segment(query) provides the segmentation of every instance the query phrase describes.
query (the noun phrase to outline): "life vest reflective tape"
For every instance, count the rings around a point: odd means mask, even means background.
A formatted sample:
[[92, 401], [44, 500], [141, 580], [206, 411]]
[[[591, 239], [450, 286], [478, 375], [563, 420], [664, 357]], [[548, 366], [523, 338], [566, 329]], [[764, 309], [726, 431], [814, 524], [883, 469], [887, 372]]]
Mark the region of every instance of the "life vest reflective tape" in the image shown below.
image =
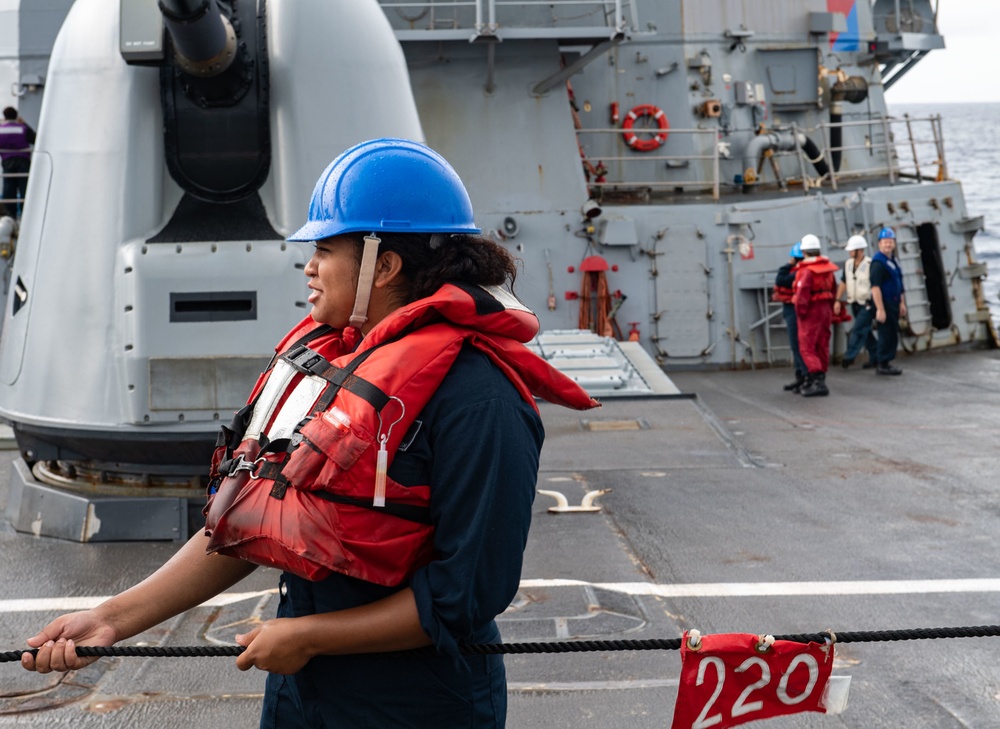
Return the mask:
[[[432, 555], [428, 486], [405, 487], [389, 479], [388, 497], [377, 505], [369, 494], [373, 480], [370, 467], [355, 471], [354, 483], [342, 481], [382, 431], [382, 413], [392, 398], [366, 378], [355, 373], [380, 347], [396, 343], [389, 339], [350, 357], [348, 363], [335, 357], [339, 367], [311, 349], [297, 346], [281, 355], [269, 374], [283, 383], [284, 392], [271, 393], [266, 383], [252, 402], [252, 409], [275, 414], [252, 439], [243, 437], [235, 449], [228, 447], [239, 438], [240, 422], [234, 421], [233, 428], [225, 430], [215, 459], [214, 488], [205, 511], [208, 549], [256, 563], [276, 567], [315, 581], [335, 571], [380, 584], [397, 584]], [[280, 376], [285, 368], [296, 371], [298, 382]], [[338, 483], [347, 493], [326, 490]], [[372, 543], [372, 534], [380, 534], [383, 541]], [[314, 381], [323, 383], [325, 390], [316, 391]]]
[[[653, 151], [666, 142], [668, 135], [669, 123], [664, 112], [656, 106], [649, 104], [643, 104], [635, 107], [629, 111], [622, 124], [624, 140], [628, 146], [637, 151]], [[631, 131], [635, 123], [641, 117], [650, 117], [657, 124], [660, 131], [645, 139], [640, 139], [635, 132]]]

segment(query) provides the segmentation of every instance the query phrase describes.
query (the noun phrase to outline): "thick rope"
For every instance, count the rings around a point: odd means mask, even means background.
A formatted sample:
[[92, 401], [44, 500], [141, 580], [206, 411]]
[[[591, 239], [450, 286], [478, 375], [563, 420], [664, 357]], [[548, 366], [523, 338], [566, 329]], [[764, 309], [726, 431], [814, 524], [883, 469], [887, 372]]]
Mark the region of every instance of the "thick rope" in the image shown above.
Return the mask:
[[[615, 651], [677, 650], [681, 648], [682, 639], [647, 639], [643, 640], [595, 640], [483, 644], [467, 644], [460, 647], [463, 654], [478, 655], [549, 653], [567, 653]], [[875, 642], [1000, 636], [1000, 625], [987, 626], [854, 632], [775, 635], [774, 639], [805, 643], [832, 640], [837, 643]], [[80, 657], [236, 657], [246, 649], [241, 646], [189, 646], [183, 647], [125, 646], [97, 647], [78, 646], [75, 651]], [[37, 649], [0, 652], [0, 663], [19, 661], [24, 653], [37, 654]], [[388, 657], [400, 657], [433, 654], [435, 649], [429, 647], [415, 650], [380, 654]]]

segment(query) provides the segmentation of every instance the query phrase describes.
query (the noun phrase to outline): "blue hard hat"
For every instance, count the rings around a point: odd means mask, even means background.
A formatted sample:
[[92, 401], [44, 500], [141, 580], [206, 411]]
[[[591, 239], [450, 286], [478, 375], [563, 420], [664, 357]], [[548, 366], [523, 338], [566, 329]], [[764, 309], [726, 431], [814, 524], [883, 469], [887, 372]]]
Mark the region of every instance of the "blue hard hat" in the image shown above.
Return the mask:
[[481, 233], [474, 221], [472, 204], [463, 183], [451, 165], [440, 155], [424, 145], [405, 139], [383, 138], [364, 142], [349, 149], [331, 163], [317, 181], [310, 204], [307, 223], [287, 239], [291, 241], [312, 241], [352, 232], [441, 233]]
[[790, 257], [802, 259], [804, 257], [801, 246], [801, 242], [799, 241], [794, 244], [791, 249], [789, 255]]
[[878, 240], [887, 239], [896, 239], [896, 235], [894, 231], [891, 227], [883, 227], [880, 231], [878, 235]]

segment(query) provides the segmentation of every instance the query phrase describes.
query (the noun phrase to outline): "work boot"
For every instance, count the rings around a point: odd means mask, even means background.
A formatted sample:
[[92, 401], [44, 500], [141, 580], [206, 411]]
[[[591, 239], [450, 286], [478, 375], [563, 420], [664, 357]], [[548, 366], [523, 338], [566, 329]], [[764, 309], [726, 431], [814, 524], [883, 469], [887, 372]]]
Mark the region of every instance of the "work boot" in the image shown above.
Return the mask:
[[810, 373], [808, 376], [808, 384], [802, 388], [801, 394], [805, 397], [824, 396], [829, 395], [829, 391], [825, 383], [825, 373], [821, 372], [817, 373]]
[[877, 366], [876, 373], [880, 375], [902, 375], [902, 370], [894, 366], [890, 363], [881, 363]]
[[804, 374], [796, 370], [795, 375], [795, 381], [791, 383], [787, 384], [783, 387], [784, 391], [789, 391], [798, 394], [806, 379]]
[[804, 377], [803, 381], [799, 388], [792, 391], [797, 394], [801, 394], [805, 392], [812, 387], [814, 375], [811, 373], [806, 373]]

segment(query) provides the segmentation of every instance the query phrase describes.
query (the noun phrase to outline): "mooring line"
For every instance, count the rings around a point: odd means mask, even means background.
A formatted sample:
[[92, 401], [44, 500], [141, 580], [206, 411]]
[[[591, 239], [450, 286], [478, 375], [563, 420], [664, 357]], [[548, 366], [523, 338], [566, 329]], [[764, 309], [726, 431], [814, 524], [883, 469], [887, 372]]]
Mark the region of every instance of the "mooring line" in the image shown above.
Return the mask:
[[[461, 653], [469, 655], [525, 654], [546, 653], [570, 653], [612, 651], [679, 650], [683, 639], [673, 639], [609, 640], [583, 640], [482, 644], [467, 644], [460, 646]], [[809, 634], [774, 635], [774, 639], [804, 643], [832, 641], [839, 643], [879, 642], [1000, 636], [1000, 625], [983, 626], [846, 632], [835, 634], [829, 631]], [[113, 646], [107, 647], [79, 646], [75, 649], [79, 657], [232, 657], [240, 655], [246, 648], [240, 646]], [[433, 647], [371, 655], [390, 657], [420, 656], [436, 653]], [[19, 661], [24, 653], [37, 654], [37, 649], [0, 652], [0, 663]]]

